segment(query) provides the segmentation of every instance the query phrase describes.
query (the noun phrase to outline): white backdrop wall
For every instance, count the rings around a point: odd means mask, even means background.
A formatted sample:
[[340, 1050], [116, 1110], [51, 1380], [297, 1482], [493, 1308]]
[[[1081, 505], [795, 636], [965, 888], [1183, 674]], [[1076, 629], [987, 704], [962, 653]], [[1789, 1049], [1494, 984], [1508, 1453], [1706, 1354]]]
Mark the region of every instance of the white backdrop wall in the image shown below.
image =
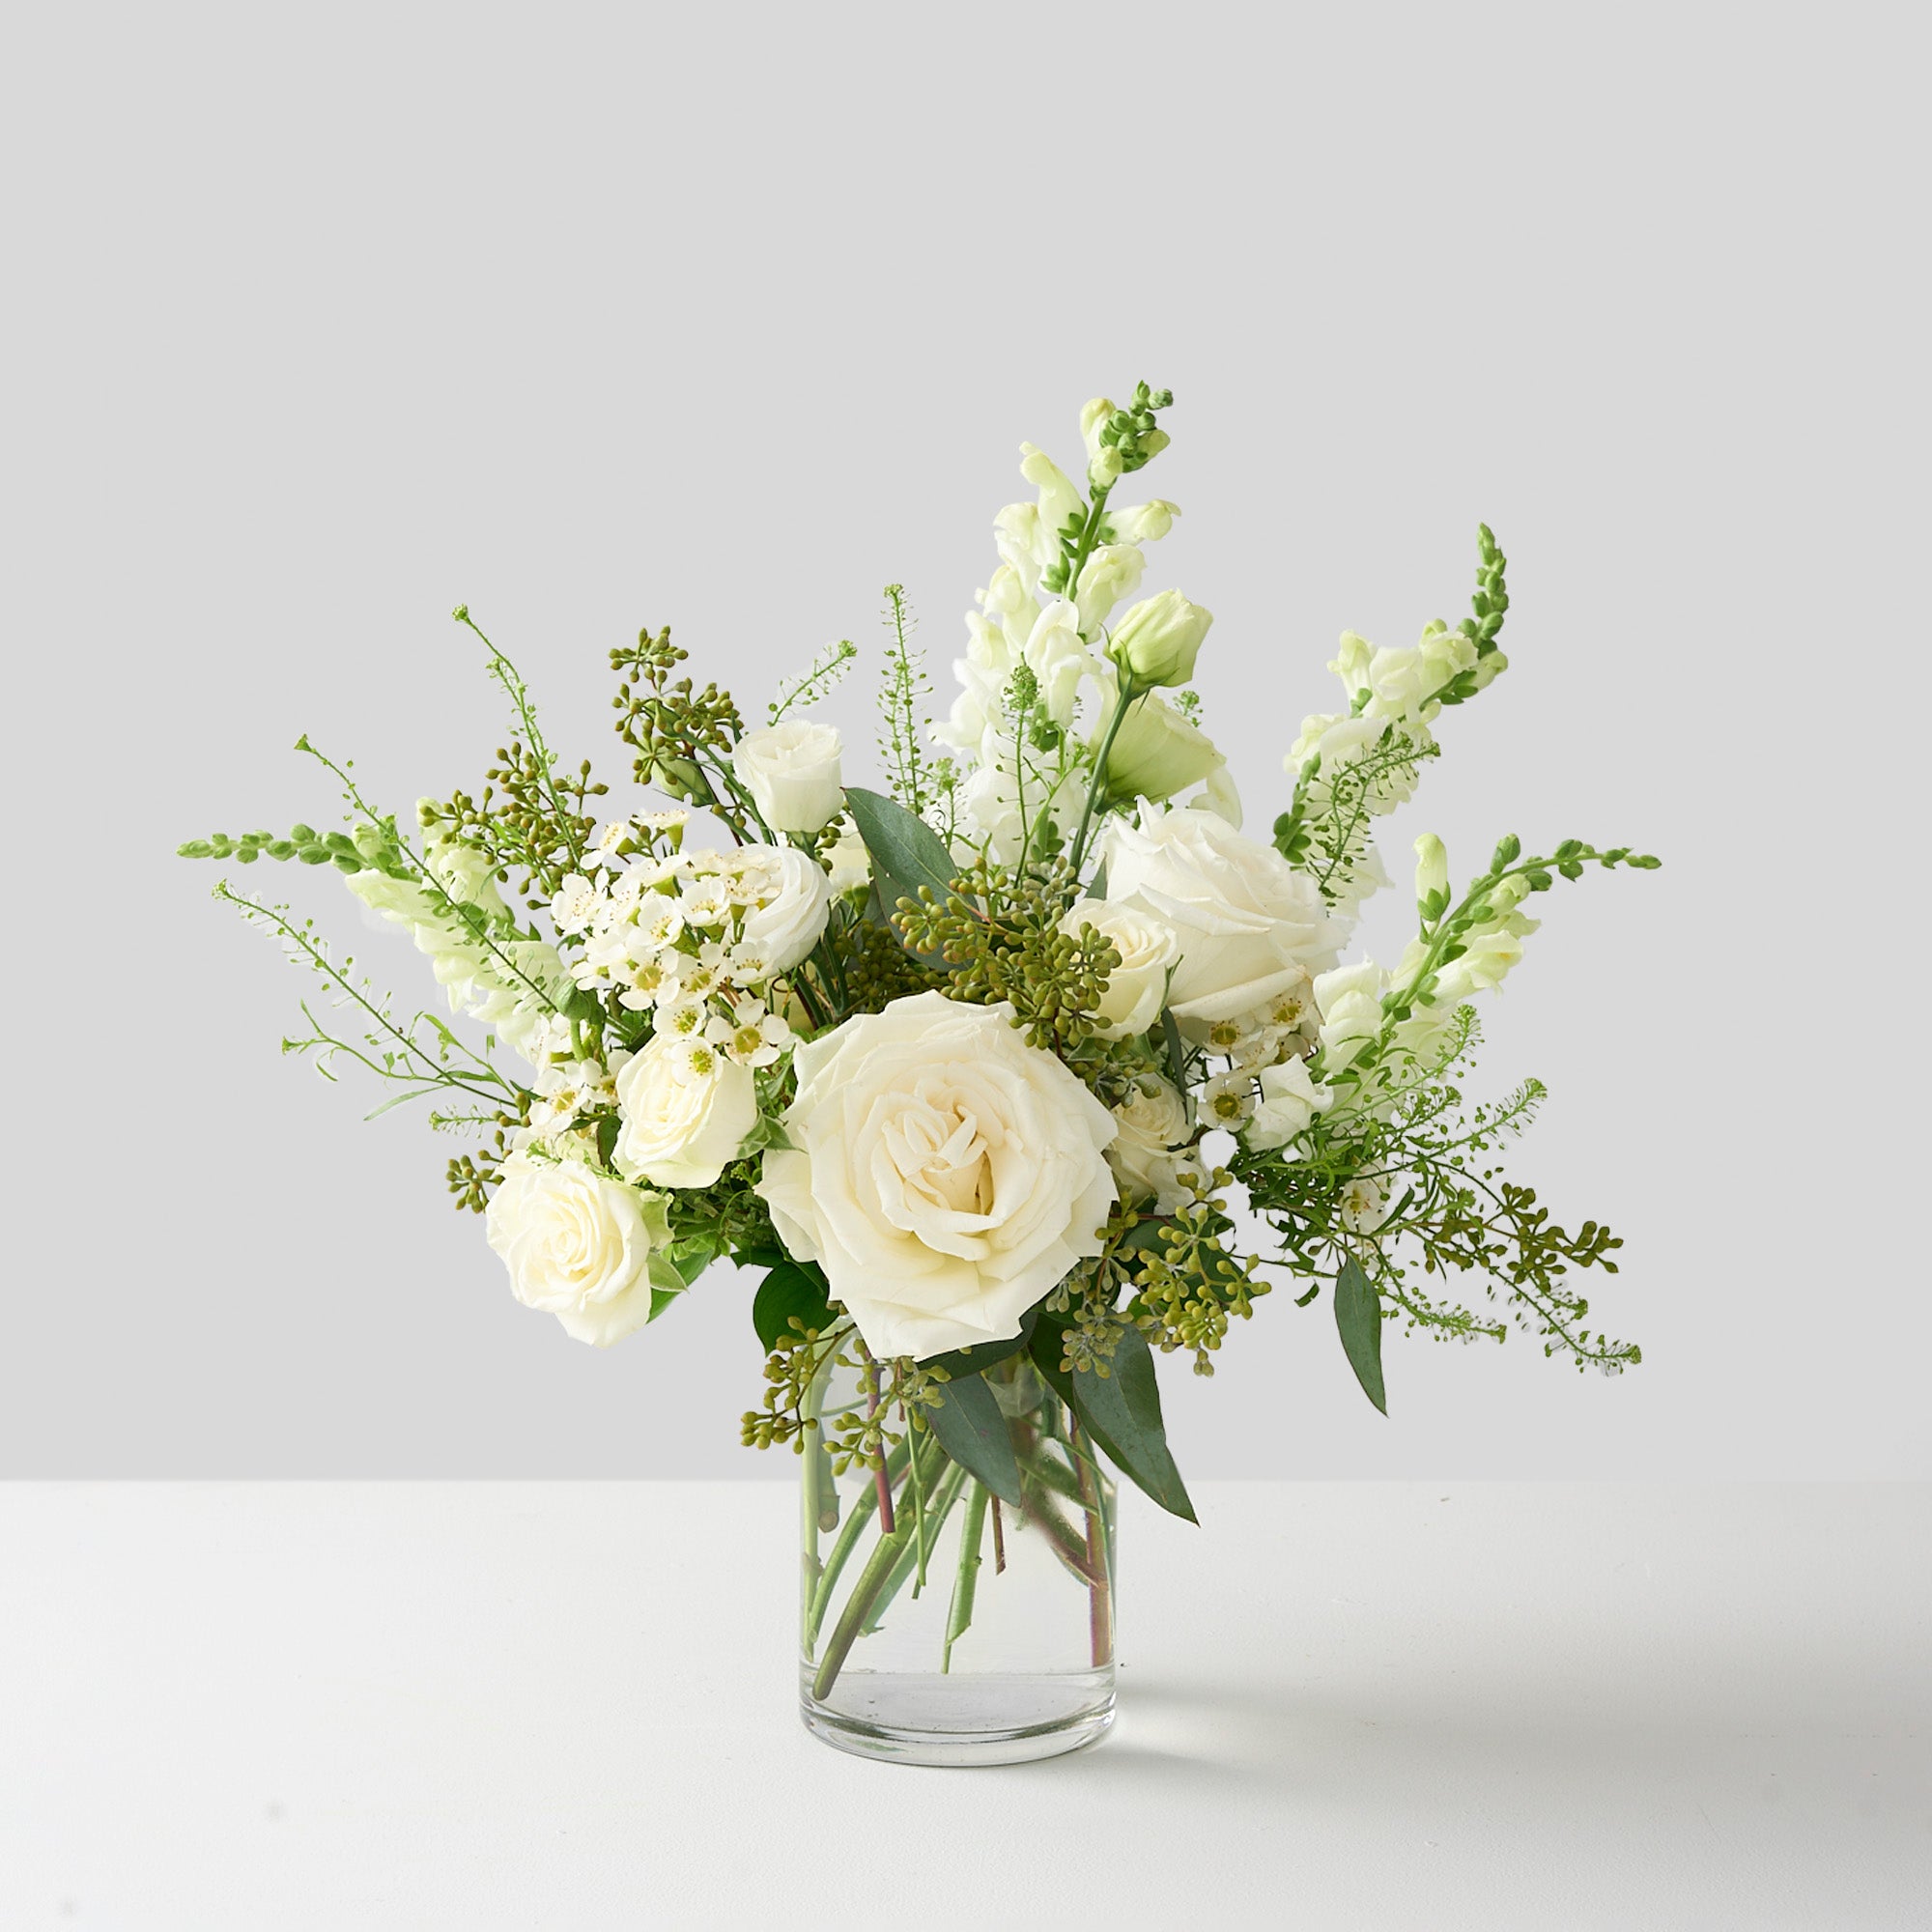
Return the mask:
[[[216, 873], [170, 856], [182, 838], [329, 816], [326, 776], [288, 749], [306, 730], [395, 806], [475, 780], [505, 726], [450, 607], [462, 598], [537, 684], [554, 739], [621, 780], [605, 653], [650, 623], [759, 708], [777, 673], [840, 635], [874, 648], [882, 583], [906, 584], [943, 689], [1024, 436], [1066, 454], [1089, 394], [1171, 384], [1175, 443], [1149, 481], [1185, 511], [1152, 569], [1216, 611], [1200, 688], [1261, 825], [1286, 798], [1280, 762], [1345, 625], [1392, 643], [1463, 609], [1480, 518], [1511, 554], [1510, 675], [1444, 726], [1447, 753], [1385, 841], [1396, 874], [1425, 828], [1467, 869], [1503, 831], [1653, 848], [1667, 867], [1559, 891], [1524, 966], [1488, 1014], [1487, 1085], [1539, 1073], [1552, 1098], [1515, 1162], [1563, 1218], [1605, 1217], [1628, 1241], [1595, 1306], [1647, 1359], [1619, 1382], [1577, 1378], [1526, 1340], [1456, 1351], [1390, 1337], [1387, 1421], [1352, 1386], [1326, 1309], [1267, 1300], [1205, 1383], [1169, 1365], [1170, 1425], [1185, 1467], [1208, 1475], [1928, 1475], [1918, 1028], [1894, 1007], [1922, 961], [1922, 605], [1906, 581], [1923, 527], [1922, 266], [1906, 187], [1923, 157], [1904, 9], [1106, 10], [48, 10], [11, 30], [8, 427], [9, 1216], [0, 1334], [0, 1470], [40, 1474], [790, 1474], [735, 1440], [760, 1384], [747, 1282], [721, 1268], [655, 1329], [599, 1354], [513, 1302], [476, 1221], [448, 1208], [434, 1136], [276, 1053], [304, 985], [206, 895]], [[406, 989], [416, 955], [362, 928], [331, 872], [271, 879]], [[870, 668], [830, 708], [866, 771]], [[1372, 906], [1369, 941], [1399, 944], [1403, 889]]]

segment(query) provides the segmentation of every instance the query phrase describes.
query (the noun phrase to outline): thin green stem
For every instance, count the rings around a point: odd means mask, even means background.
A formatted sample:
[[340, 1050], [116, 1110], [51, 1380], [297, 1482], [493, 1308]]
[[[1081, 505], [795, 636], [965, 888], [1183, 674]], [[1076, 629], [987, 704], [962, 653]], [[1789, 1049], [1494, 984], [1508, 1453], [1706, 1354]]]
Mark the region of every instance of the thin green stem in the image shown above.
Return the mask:
[[953, 1643], [971, 1627], [990, 1492], [977, 1479], [970, 1483], [962, 1527], [959, 1559], [948, 1619], [942, 1656], [942, 1673], [949, 1673]]
[[1107, 760], [1128, 707], [1146, 694], [1136, 690], [1131, 673], [1123, 666], [1117, 668], [1120, 686], [1118, 700], [1095, 756], [1090, 782], [1070, 858], [1071, 870], [1077, 881], [1085, 856], [1090, 825], [1102, 782]]

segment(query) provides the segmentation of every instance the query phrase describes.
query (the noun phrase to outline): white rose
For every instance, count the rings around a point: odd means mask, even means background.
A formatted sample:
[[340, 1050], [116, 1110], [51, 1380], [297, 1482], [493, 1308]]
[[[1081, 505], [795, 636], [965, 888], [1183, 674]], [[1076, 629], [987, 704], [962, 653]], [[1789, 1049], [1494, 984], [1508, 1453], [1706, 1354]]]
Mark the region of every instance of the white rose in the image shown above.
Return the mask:
[[1249, 1148], [1260, 1151], [1283, 1147], [1298, 1139], [1307, 1129], [1316, 1114], [1327, 1111], [1335, 1101], [1333, 1090], [1313, 1081], [1302, 1059], [1293, 1058], [1262, 1068], [1258, 1074], [1262, 1097], [1242, 1135]]
[[802, 960], [815, 946], [828, 922], [833, 887], [822, 866], [807, 853], [788, 847], [753, 844], [738, 849], [726, 863], [749, 895], [740, 945], [763, 960], [769, 974], [782, 973]]
[[855, 1017], [797, 1051], [798, 1093], [783, 1122], [793, 1149], [767, 1151], [757, 1188], [789, 1253], [819, 1264], [874, 1354], [921, 1357], [1017, 1335], [1022, 1315], [1101, 1244], [1098, 1232], [1118, 1196], [1103, 1151], [1117, 1132], [1114, 1118], [1057, 1058], [1025, 1042], [1008, 1006], [972, 1007], [929, 991]]
[[[643, 1325], [650, 1319], [653, 1252], [668, 1244], [669, 1235], [663, 1199], [621, 1184], [577, 1163], [541, 1161], [520, 1152], [507, 1157], [486, 1213], [487, 1238], [508, 1266], [514, 1294], [527, 1306], [556, 1315], [569, 1336], [605, 1348]], [[676, 1279], [660, 1262], [661, 1285], [670, 1287]]]
[[1176, 687], [1186, 684], [1193, 677], [1199, 650], [1211, 624], [1211, 613], [1173, 590], [1167, 590], [1131, 607], [1112, 635], [1108, 648], [1115, 661], [1125, 666], [1141, 685]]
[[621, 1122], [612, 1158], [620, 1173], [663, 1186], [695, 1188], [711, 1185], [734, 1156], [758, 1119], [755, 1084], [751, 1068], [733, 1064], [706, 1042], [659, 1034], [620, 1070], [615, 1082]]
[[750, 792], [765, 824], [774, 832], [806, 834], [821, 830], [843, 809], [840, 735], [835, 727], [800, 718], [748, 733], [735, 748], [732, 763], [737, 777]]
[[1117, 797], [1137, 797], [1161, 802], [1208, 777], [1226, 762], [1223, 755], [1205, 733], [1164, 700], [1151, 695], [1138, 697], [1129, 706], [1108, 752], [1105, 772], [1108, 788]]
[[1169, 1007], [1184, 1035], [1204, 1042], [1212, 1024], [1260, 1007], [1331, 963], [1344, 932], [1328, 915], [1315, 885], [1270, 847], [1244, 837], [1211, 810], [1186, 809], [1144, 813], [1140, 825], [1111, 819], [1099, 842], [1109, 899], [1139, 903], [1164, 918], [1179, 935], [1182, 954], [1169, 988]]
[[1172, 927], [1161, 919], [1138, 907], [1083, 896], [1061, 920], [1061, 931], [1077, 936], [1083, 925], [1090, 925], [1115, 946], [1122, 960], [1110, 976], [1097, 1014], [1104, 1023], [1098, 1030], [1102, 1037], [1119, 1039], [1145, 1032], [1157, 1018], [1165, 998], [1169, 969], [1179, 959], [1179, 943]]
[[1199, 1175], [1203, 1164], [1193, 1149], [1184, 1147], [1191, 1130], [1185, 1099], [1170, 1082], [1155, 1073], [1140, 1077], [1129, 1099], [1113, 1110], [1119, 1130], [1106, 1155], [1126, 1196], [1140, 1202], [1151, 1201], [1155, 1213], [1171, 1213], [1193, 1199], [1193, 1191], [1181, 1182], [1182, 1174]]

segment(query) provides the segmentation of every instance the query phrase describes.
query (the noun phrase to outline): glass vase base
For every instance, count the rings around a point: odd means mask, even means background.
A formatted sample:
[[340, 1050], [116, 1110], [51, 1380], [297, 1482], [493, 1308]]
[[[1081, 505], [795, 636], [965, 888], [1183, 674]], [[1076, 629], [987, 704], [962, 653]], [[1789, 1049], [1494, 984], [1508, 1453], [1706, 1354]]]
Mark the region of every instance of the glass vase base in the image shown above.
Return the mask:
[[1037, 1676], [846, 1671], [827, 1701], [813, 1697], [810, 1672], [801, 1672], [801, 1715], [806, 1727], [821, 1741], [851, 1753], [884, 1761], [941, 1767], [996, 1766], [1034, 1762], [1077, 1750], [1103, 1738], [1115, 1717], [1114, 1672], [1109, 1669]]

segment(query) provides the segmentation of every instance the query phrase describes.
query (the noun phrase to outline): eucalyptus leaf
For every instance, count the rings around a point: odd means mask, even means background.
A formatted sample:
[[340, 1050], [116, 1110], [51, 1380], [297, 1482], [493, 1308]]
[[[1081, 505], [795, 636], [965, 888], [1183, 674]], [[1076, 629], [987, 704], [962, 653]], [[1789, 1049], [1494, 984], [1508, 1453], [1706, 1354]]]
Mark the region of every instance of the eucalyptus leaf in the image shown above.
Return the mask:
[[1382, 1321], [1379, 1296], [1359, 1263], [1351, 1257], [1345, 1262], [1336, 1279], [1334, 1301], [1337, 1325], [1346, 1353], [1361, 1386], [1378, 1410], [1387, 1415], [1380, 1350]]
[[980, 1375], [973, 1374], [949, 1380], [944, 1386], [942, 1404], [923, 1410], [928, 1427], [952, 1460], [978, 1479], [986, 1489], [1016, 1508], [1024, 1502], [1019, 1472], [1011, 1445], [1008, 1423], [993, 1393]]
[[924, 822], [890, 797], [862, 788], [848, 787], [845, 794], [849, 810], [873, 862], [875, 873], [883, 872], [898, 885], [902, 895], [917, 897], [920, 887], [929, 887], [942, 904], [948, 896], [956, 868], [944, 841]]
[[786, 1262], [770, 1269], [753, 1298], [753, 1321], [760, 1341], [768, 1352], [775, 1349], [780, 1338], [792, 1331], [789, 1326], [792, 1317], [797, 1317], [807, 1329], [824, 1329], [829, 1323], [829, 1293], [823, 1276], [814, 1265]]
[[1020, 1333], [1015, 1337], [975, 1345], [947, 1352], [922, 1361], [921, 1367], [943, 1369], [950, 1378], [962, 1378], [976, 1375], [1027, 1350], [1038, 1316], [1038, 1309], [1029, 1309], [1021, 1320]]
[[1114, 1463], [1162, 1508], [1190, 1521], [1199, 1521], [1167, 1445], [1152, 1354], [1143, 1335], [1131, 1328], [1121, 1338], [1105, 1378], [1082, 1369], [1069, 1375], [1062, 1369], [1061, 1327], [1043, 1321], [1034, 1335], [1030, 1350], [1036, 1366]]

